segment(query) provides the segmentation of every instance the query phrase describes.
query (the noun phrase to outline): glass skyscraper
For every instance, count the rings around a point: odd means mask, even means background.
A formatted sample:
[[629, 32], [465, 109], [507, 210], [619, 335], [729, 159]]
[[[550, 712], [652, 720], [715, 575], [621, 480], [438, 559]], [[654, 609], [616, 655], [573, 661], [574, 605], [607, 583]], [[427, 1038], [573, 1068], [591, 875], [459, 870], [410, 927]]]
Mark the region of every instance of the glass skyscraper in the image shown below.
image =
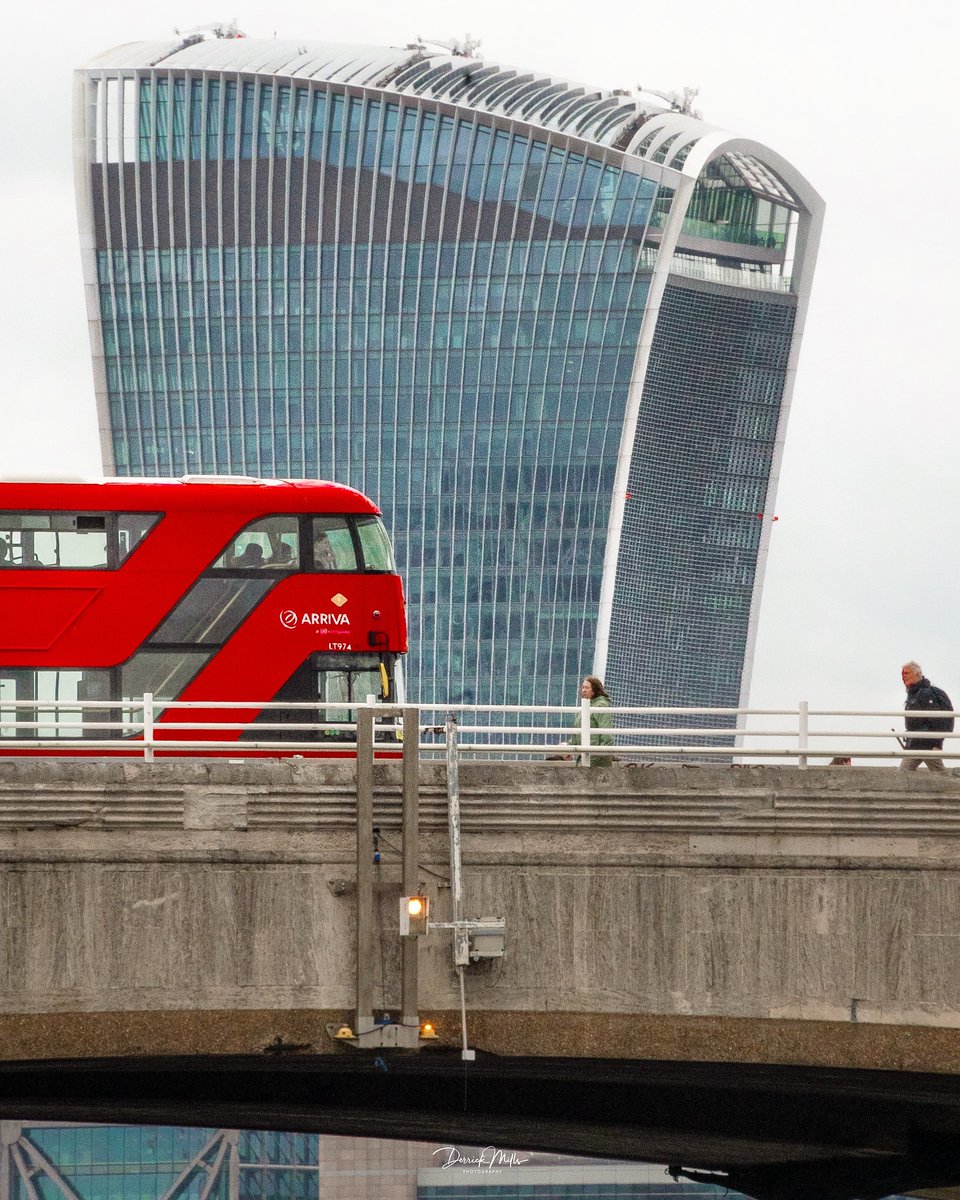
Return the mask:
[[384, 49], [193, 35], [173, 41], [128, 44], [103, 54], [77, 74], [77, 175], [80, 223], [105, 469], [124, 475], [240, 474], [336, 478], [375, 497], [392, 531], [411, 607], [410, 699], [473, 703], [572, 702], [582, 673], [600, 673], [619, 704], [737, 705], [746, 689], [783, 435], [822, 214], [821, 200], [796, 170], [772, 151], [706, 124], [679, 102], [591, 88], [477, 58], [473, 47]]

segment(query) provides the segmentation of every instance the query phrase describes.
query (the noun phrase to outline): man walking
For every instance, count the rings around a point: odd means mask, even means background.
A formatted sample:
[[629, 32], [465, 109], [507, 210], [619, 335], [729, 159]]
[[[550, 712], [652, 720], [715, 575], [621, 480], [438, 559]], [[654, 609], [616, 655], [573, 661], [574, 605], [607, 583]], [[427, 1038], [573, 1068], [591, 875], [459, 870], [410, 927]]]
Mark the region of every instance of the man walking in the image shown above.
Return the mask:
[[[931, 715], [933, 710], [950, 711], [954, 708], [949, 698], [943, 690], [932, 685], [916, 662], [908, 662], [902, 668], [901, 676], [907, 691], [905, 709], [909, 715], [905, 719], [905, 726], [908, 733], [919, 732], [944, 733], [954, 731], [954, 717], [935, 717]], [[900, 762], [900, 770], [916, 771], [923, 761], [930, 770], [944, 771], [943, 759], [935, 756], [904, 759]], [[943, 739], [907, 737], [902, 743], [905, 750], [921, 751], [942, 750]]]

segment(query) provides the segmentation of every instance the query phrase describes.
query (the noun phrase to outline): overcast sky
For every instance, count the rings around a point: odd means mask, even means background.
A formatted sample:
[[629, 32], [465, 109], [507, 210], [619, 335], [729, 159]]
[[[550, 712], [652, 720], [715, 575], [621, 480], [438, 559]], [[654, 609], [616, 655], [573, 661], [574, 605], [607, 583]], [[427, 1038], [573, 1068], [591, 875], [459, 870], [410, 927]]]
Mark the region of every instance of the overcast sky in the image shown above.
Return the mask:
[[600, 86], [699, 87], [698, 105], [707, 121], [768, 144], [791, 161], [826, 199], [827, 216], [790, 421], [764, 593], [751, 700], [755, 706], [896, 707], [903, 701], [898, 667], [912, 657], [960, 703], [960, 605], [954, 560], [960, 423], [956, 408], [957, 266], [951, 204], [957, 192], [954, 34], [952, 8], [926, 0], [890, 7], [847, 2], [788, 4], [687, 0], [682, 4], [532, 4], [488, 0], [482, 5], [428, 2], [309, 6], [280, 1], [220, 12], [194, 0], [78, 5], [58, 1], [20, 5], [6, 20], [7, 51], [2, 72], [0, 191], [3, 274], [0, 376], [5, 417], [0, 436], [0, 473], [100, 472], [73, 194], [71, 70], [105, 48], [235, 16], [247, 35], [401, 46], [414, 39], [474, 35], [487, 58]]

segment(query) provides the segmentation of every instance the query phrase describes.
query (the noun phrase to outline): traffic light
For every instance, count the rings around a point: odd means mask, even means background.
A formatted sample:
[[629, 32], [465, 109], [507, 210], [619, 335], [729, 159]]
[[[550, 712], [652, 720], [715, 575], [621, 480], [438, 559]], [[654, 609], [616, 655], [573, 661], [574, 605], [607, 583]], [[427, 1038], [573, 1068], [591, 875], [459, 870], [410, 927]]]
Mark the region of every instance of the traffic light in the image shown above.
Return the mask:
[[429, 901], [427, 896], [422, 894], [400, 897], [400, 936], [418, 936], [427, 934], [428, 928]]

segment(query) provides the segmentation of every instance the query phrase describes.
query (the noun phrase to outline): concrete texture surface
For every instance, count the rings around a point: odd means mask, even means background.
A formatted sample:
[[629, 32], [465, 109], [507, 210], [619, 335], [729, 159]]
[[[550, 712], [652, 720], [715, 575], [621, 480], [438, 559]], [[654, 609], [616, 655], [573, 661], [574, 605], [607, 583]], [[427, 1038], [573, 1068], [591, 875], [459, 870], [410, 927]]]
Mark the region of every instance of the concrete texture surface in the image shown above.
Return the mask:
[[[507, 956], [467, 968], [470, 1043], [498, 1053], [786, 1062], [960, 1071], [960, 777], [879, 769], [615, 767], [587, 771], [560, 764], [461, 764], [466, 915], [506, 918]], [[325, 1025], [348, 1018], [355, 999], [355, 765], [349, 762], [106, 762], [21, 759], [0, 761], [0, 1035], [5, 1059], [98, 1054], [252, 1052], [280, 1042], [329, 1050]], [[399, 1007], [400, 764], [375, 765], [375, 818], [381, 830], [382, 863], [376, 870], [375, 1004], [389, 1011]], [[443, 764], [427, 762], [421, 772], [421, 878], [437, 922], [451, 919]], [[420, 944], [420, 1006], [453, 1045], [459, 1035], [458, 992], [447, 931], [434, 931]]]

